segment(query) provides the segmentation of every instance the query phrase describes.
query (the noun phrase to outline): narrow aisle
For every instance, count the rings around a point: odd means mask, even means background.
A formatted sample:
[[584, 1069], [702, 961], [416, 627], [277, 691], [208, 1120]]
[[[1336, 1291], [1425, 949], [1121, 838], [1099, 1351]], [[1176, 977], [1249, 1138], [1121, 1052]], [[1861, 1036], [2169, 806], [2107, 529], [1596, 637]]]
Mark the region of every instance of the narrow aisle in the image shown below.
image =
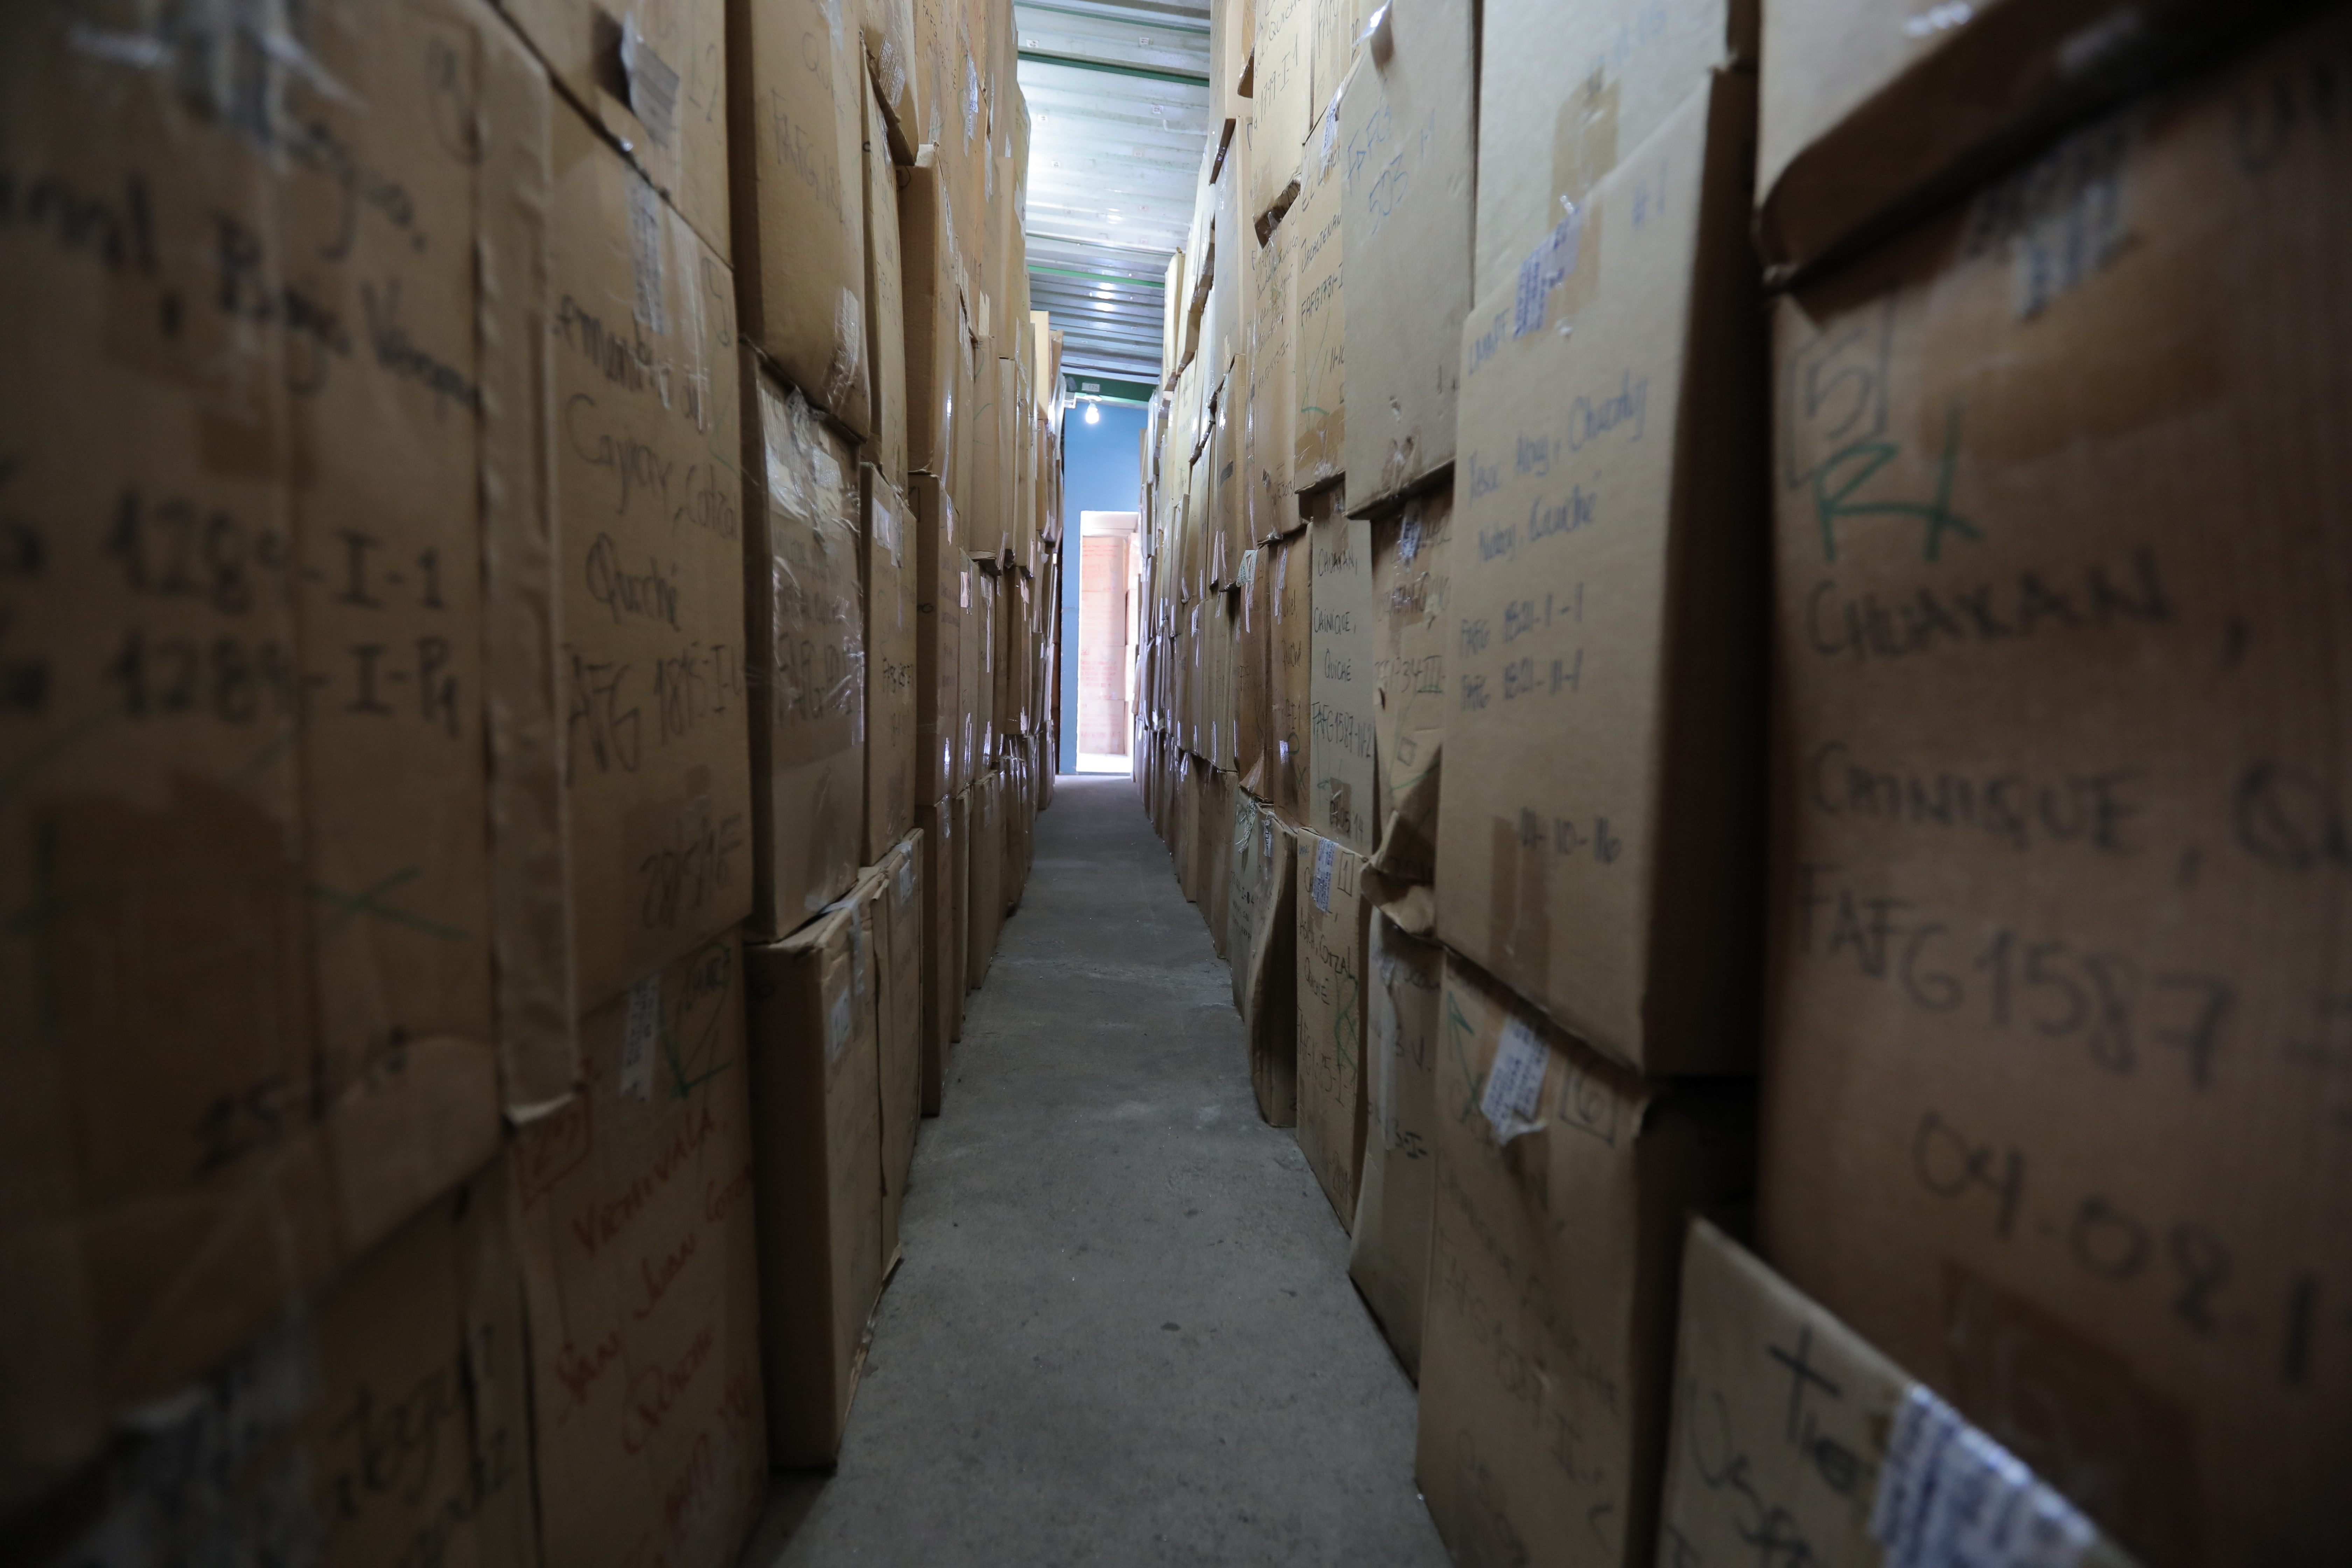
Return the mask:
[[950, 1061], [942, 1118], [924, 1123], [903, 1226], [905, 1260], [886, 1293], [835, 1476], [784, 1478], [743, 1559], [746, 1568], [844, 1563], [1252, 1563], [1444, 1564], [1445, 1555], [1412, 1483], [1415, 1394], [1348, 1281], [1346, 1238], [1289, 1133], [1256, 1116], [1227, 975], [1125, 777], [1064, 778], [1039, 825], [1034, 873]]

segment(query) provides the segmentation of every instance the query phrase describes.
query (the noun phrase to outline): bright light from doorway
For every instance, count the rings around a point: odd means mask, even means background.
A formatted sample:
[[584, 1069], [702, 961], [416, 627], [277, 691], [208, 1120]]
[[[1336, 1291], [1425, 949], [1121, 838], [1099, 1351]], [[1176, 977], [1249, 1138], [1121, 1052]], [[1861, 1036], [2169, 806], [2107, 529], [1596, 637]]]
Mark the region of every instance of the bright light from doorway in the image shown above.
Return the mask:
[[1085, 416], [1085, 422], [1089, 425], [1095, 425], [1099, 423], [1099, 415], [1098, 405], [1090, 401], [1086, 407]]

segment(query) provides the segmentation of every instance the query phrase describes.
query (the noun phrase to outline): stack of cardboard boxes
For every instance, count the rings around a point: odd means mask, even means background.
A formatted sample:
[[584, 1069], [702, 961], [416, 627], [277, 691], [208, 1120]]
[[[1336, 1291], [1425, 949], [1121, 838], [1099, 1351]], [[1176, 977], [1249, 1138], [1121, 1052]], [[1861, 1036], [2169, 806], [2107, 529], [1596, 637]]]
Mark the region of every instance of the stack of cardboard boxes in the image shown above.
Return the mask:
[[1353, 1278], [1421, 1389], [1418, 1482], [1457, 1562], [2327, 1562], [2342, 1552], [2326, 1479], [2352, 1462], [2345, 992], [2348, 495], [2326, 437], [2346, 411], [2342, 100], [2352, 34], [2342, 9], [2293, 22], [2204, 6], [1998, 4], [1890, 16], [1861, 0], [1693, 5], [1488, 0], [1480, 13], [1262, 3], [1243, 26], [1255, 53], [1213, 83], [1221, 115], [1168, 317], [1167, 385], [1149, 427], [1139, 788], [1234, 971], [1261, 1110], [1289, 1125], [1351, 1237]]
[[[1059, 493], [1051, 324], [1028, 313], [1019, 213], [1025, 146], [1007, 5], [866, 6], [819, 29], [766, 0], [644, 0], [618, 14], [559, 0], [427, 0], [294, 15], [244, 6], [100, 24], [30, 7], [0, 21], [0, 237], [20, 372], [0, 397], [3, 868], [17, 935], [1, 946], [11, 1098], [0, 1313], [0, 1532], [12, 1560], [729, 1563], [764, 1500], [770, 1463], [830, 1462], [961, 992], [964, 932], [995, 932], [1020, 889], [1052, 743]], [[984, 360], [1016, 396], [982, 432], [963, 393]], [[960, 457], [1002, 485], [952, 500]], [[992, 596], [994, 640], [965, 640]]]

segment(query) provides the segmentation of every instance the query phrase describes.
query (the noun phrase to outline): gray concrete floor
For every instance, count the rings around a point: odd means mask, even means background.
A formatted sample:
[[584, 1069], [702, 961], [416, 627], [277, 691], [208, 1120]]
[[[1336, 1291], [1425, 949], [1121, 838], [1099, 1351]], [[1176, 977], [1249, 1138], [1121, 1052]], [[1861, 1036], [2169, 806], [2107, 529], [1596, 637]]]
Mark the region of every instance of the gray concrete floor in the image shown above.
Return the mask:
[[903, 1226], [904, 1261], [885, 1295], [836, 1474], [782, 1477], [742, 1560], [745, 1568], [841, 1564], [1444, 1564], [1444, 1553], [1412, 1480], [1415, 1395], [1346, 1277], [1347, 1240], [1289, 1133], [1257, 1119], [1227, 973], [1126, 778], [1063, 778], [1038, 826], [1035, 870], [950, 1062], [942, 1117], [923, 1125]]

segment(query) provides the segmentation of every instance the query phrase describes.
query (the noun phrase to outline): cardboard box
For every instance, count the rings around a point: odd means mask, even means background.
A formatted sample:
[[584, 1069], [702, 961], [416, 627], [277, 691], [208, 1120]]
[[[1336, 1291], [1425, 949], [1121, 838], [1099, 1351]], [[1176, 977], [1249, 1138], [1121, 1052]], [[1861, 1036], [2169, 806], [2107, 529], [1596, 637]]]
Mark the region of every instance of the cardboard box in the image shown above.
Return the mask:
[[1434, 879], [1438, 809], [1448, 691], [1445, 650], [1457, 633], [1449, 608], [1452, 492], [1449, 487], [1427, 493], [1372, 525], [1373, 665], [1379, 843], [1377, 870], [1389, 880], [1427, 885]]
[[1271, 808], [1241, 793], [1232, 837], [1227, 934], [1236, 1005], [1244, 1023], [1254, 1093], [1263, 1120], [1276, 1127], [1297, 1124], [1297, 927], [1293, 835]]
[[977, 990], [984, 984], [1001, 933], [1004, 911], [1004, 868], [1003, 793], [1001, 774], [992, 771], [982, 775], [971, 787], [967, 847], [969, 861], [968, 913], [966, 931], [966, 990]]
[[1435, 1087], [1444, 950], [1408, 934], [1378, 909], [1368, 916], [1365, 1063], [1366, 1131], [1360, 1190], [1351, 1233], [1349, 1275], [1409, 1375], [1418, 1376], [1429, 1258], [1438, 1112]]
[[1752, 1095], [1741, 1081], [1644, 1079], [1572, 1041], [1490, 978], [1447, 954], [1437, 1059], [1433, 1214], [1422, 1347], [1416, 1481], [1455, 1561], [1631, 1565], [1653, 1563], [1671, 1394], [1671, 1360], [1682, 1238], [1688, 1212], [1738, 1201], [1750, 1187], [1754, 1154]]
[[915, 802], [929, 782], [919, 777], [924, 760], [918, 698], [920, 612], [918, 606], [919, 552], [910, 548], [908, 534], [918, 523], [903, 497], [870, 465], [860, 469], [865, 509], [860, 541], [866, 663], [865, 731], [866, 775], [863, 858], [875, 864], [914, 826]]
[[1754, 1559], [1763, 1543], [1787, 1560], [1835, 1568], [1883, 1568], [1887, 1563], [1969, 1561], [1992, 1549], [2005, 1562], [2065, 1561], [2094, 1568], [2120, 1568], [2128, 1562], [2077, 1510], [1931, 1392], [1706, 1220], [1694, 1219], [1685, 1245], [1673, 1421], [1656, 1560], [1664, 1568]]
[[1212, 939], [1213, 948], [1218, 959], [1228, 960], [1228, 921], [1233, 865], [1231, 850], [1236, 818], [1236, 797], [1241, 795], [1231, 771], [1211, 768], [1203, 798], [1203, 830], [1199, 838], [1201, 910]]
[[[569, 1093], [575, 1073], [548, 532], [544, 237], [552, 100], [541, 68], [486, 9], [451, 0], [399, 13], [319, 17], [303, 63], [350, 90], [335, 100], [289, 65], [246, 56], [253, 100], [332, 143], [347, 165], [271, 156], [196, 74], [167, 68], [141, 31], [127, 53], [93, 44], [62, 12], [17, 6], [0, 21], [10, 348], [0, 648], [0, 893], [18, 923], [0, 952], [5, 1283], [0, 1285], [0, 1518], [94, 1458], [118, 1410], [173, 1394], [479, 1165], [495, 1151], [501, 1107], [526, 1117]], [[405, 65], [446, 41], [472, 62], [478, 93], [445, 97]], [[397, 208], [346, 200], [355, 170], [403, 195]], [[210, 23], [187, 20], [173, 46], [212, 59]]]
[[920, 870], [922, 848], [919, 834], [909, 834], [862, 874], [857, 894], [875, 966], [874, 1006], [881, 1130], [881, 1248], [886, 1279], [900, 1257], [900, 1225], [923, 1102], [924, 912]]
[[1293, 466], [1296, 456], [1295, 419], [1297, 412], [1296, 334], [1291, 319], [1291, 297], [1297, 275], [1293, 247], [1301, 226], [1279, 223], [1262, 245], [1246, 246], [1251, 317], [1247, 346], [1243, 442], [1244, 533], [1250, 542], [1262, 544], [1297, 529], [1302, 522], [1293, 491]]
[[1763, 100], [1758, 149], [1756, 237], [1768, 266], [1783, 274], [1878, 239], [2167, 70], [2222, 57], [2238, 34], [2268, 26], [2296, 8], [2275, 4], [2227, 7], [2072, 0], [2033, 4], [1994, 0], [1962, 12], [1878, 13], [1858, 0], [1811, 0], [1765, 8]]
[[876, 433], [866, 353], [864, 120], [866, 76], [859, 31], [814, 4], [726, 0], [733, 252], [744, 336], [768, 356], [785, 378], [861, 440]]
[[976, 557], [968, 563], [971, 595], [965, 627], [967, 661], [962, 670], [964, 703], [969, 731], [971, 768], [975, 782], [995, 763], [995, 677], [998, 660], [999, 578]]
[[[530, 1402], [520, 1280], [501, 1161], [411, 1219], [306, 1306], [115, 1436], [100, 1473], [44, 1511], [57, 1563], [304, 1562], [331, 1567], [408, 1561], [478, 1564], [540, 1562], [530, 1470]], [[85, 1500], [95, 1511], [68, 1521], [61, 1516]]]
[[745, 406], [756, 410], [756, 430], [747, 433], [745, 538], [753, 775], [754, 899], [749, 929], [754, 939], [773, 939], [806, 922], [854, 884], [865, 847], [868, 685], [860, 576], [866, 544], [860, 473], [849, 446], [831, 431], [795, 388], [782, 387], [744, 350]]
[[1360, 514], [1432, 481], [1454, 460], [1462, 327], [1470, 309], [1476, 113], [1475, 14], [1468, 6], [1382, 7], [1371, 47], [1340, 99], [1339, 154], [1342, 168], [1342, 226], [1352, 330], [1346, 348], [1358, 418], [1346, 428], [1344, 453], [1350, 510]]
[[1296, 227], [1291, 243], [1296, 277], [1289, 311], [1295, 335], [1292, 372], [1296, 409], [1293, 420], [1292, 491], [1302, 497], [1337, 480], [1344, 471], [1346, 447], [1346, 333], [1342, 265], [1343, 248], [1344, 163], [1337, 157], [1336, 118], [1332, 135], [1307, 148], [1301, 169], [1302, 191], [1284, 223]]
[[1271, 564], [1269, 638], [1270, 653], [1267, 800], [1270, 805], [1293, 829], [1303, 826], [1308, 819], [1313, 790], [1309, 741], [1312, 731], [1312, 576], [1310, 540], [1301, 532], [1269, 547]]
[[1372, 594], [1371, 523], [1340, 515], [1337, 492], [1324, 492], [1310, 500], [1308, 541], [1312, 565], [1309, 700], [1312, 785], [1306, 805], [1307, 826], [1366, 856], [1374, 850], [1381, 805], [1378, 797], [1375, 651], [1379, 645]]
[[729, 132], [737, 110], [721, 63], [729, 20], [720, 0], [630, 0], [619, 9], [597, 0], [499, 0], [499, 6], [516, 24], [576, 106], [618, 144], [711, 250], [725, 256], [730, 247]]
[[1234, 598], [1236, 609], [1234, 626], [1233, 673], [1235, 769], [1239, 786], [1262, 797], [1270, 791], [1267, 733], [1272, 715], [1270, 694], [1274, 670], [1271, 663], [1272, 581], [1271, 551], [1264, 547], [1245, 552]]
[[920, 795], [941, 800], [952, 792], [961, 773], [961, 674], [968, 560], [961, 552], [952, 503], [940, 479], [919, 472], [912, 483], [916, 605], [916, 721], [919, 752], [915, 786]]
[[[1507, 286], [1570, 208], [1581, 210], [1595, 182], [1655, 132], [1718, 68], [1755, 68], [1760, 0], [1709, 0], [1669, 6], [1652, 0], [1601, 0], [1565, 10], [1544, 0], [1494, 0], [1482, 9], [1474, 296], [1481, 300]], [[1855, 33], [1900, 31], [1899, 19], [1865, 19], [1857, 13], [1839, 19]], [[1906, 140], [1924, 134], [1924, 127], [1905, 125]]]
[[953, 939], [949, 946], [954, 971], [954, 1009], [950, 1044], [961, 1041], [969, 991], [971, 860], [971, 834], [974, 816], [971, 788], [966, 789], [954, 797], [953, 813], [955, 846], [950, 857], [955, 879], [952, 904]]
[[1255, 20], [1251, 101], [1244, 132], [1246, 149], [1242, 211], [1244, 223], [1258, 228], [1271, 212], [1276, 219], [1297, 195], [1300, 154], [1313, 115], [1310, 75], [1315, 7], [1311, 0], [1265, 0]]
[[2347, 940], [2343, 749], [2346, 479], [2331, 448], [2351, 391], [2324, 344], [2345, 339], [2343, 143], [2289, 132], [2352, 49], [2352, 25], [2340, 12], [2054, 147], [2043, 160], [1779, 307], [1774, 862], [1762, 1243], [1774, 1265], [2069, 1496], [2147, 1563], [2322, 1562], [2339, 1552], [2352, 1375], [2334, 1281], [2352, 1276], [2343, 1147], [2352, 1095], [2337, 1067]]
[[698, 947], [583, 1016], [580, 1034], [589, 1082], [571, 1105], [520, 1132], [511, 1160], [529, 1313], [533, 1470], [546, 1562], [648, 1560], [719, 1563], [733, 1555], [765, 1503], [768, 1454], [761, 1413], [761, 1318], [773, 1308], [757, 1271], [751, 1084], [745, 1059], [743, 948], [732, 931]]
[[1322, 132], [1327, 125], [1336, 125], [1338, 102], [1348, 75], [1362, 55], [1366, 26], [1376, 7], [1370, 0], [1312, 0], [1309, 89], [1310, 132]]
[[556, 194], [550, 233], [557, 419], [555, 440], [569, 730], [569, 795], [580, 1009], [583, 1013], [752, 912], [754, 878], [746, 874], [754, 806], [746, 708], [744, 368], [734, 346], [728, 269], [642, 178], [573, 114], [555, 121]]
[[907, 462], [910, 470], [945, 479], [950, 475], [955, 404], [960, 388], [959, 363], [968, 346], [959, 323], [961, 299], [955, 279], [956, 242], [937, 148], [928, 144], [914, 166], [896, 168], [906, 357]]
[[1756, 787], [1765, 699], [1755, 649], [1762, 426], [1751, 395], [1761, 384], [1755, 274], [1743, 227], [1744, 149], [1752, 121], [1753, 79], [1720, 73], [1596, 185], [1533, 287], [1484, 300], [1465, 338], [1463, 479], [1451, 569], [1453, 647], [1436, 875], [1439, 927], [1449, 948], [1477, 963], [1595, 1048], [1653, 1075], [1748, 1070], [1753, 1062], [1759, 820]]
[[917, 64], [918, 31], [912, 0], [860, 0], [858, 20], [867, 74], [876, 94], [886, 134], [874, 139], [898, 163], [912, 163], [920, 144], [929, 139], [922, 93], [926, 83]]
[[1361, 857], [1334, 840], [1302, 831], [1297, 838], [1296, 868], [1297, 1022], [1297, 1141], [1344, 1227], [1353, 1226], [1363, 1160], [1366, 1123], [1364, 1058], [1368, 918], [1372, 906], [1360, 895]]
[[[908, 468], [908, 319], [902, 283], [903, 267], [896, 172], [888, 144], [888, 127], [877, 86], [865, 94], [864, 145], [862, 155], [865, 261], [864, 286], [866, 344], [865, 369], [868, 383], [870, 451], [866, 454], [897, 489], [905, 489]], [[868, 5], [905, 5], [907, 0], [867, 0]]]
[[862, 935], [857, 902], [845, 900], [781, 942], [747, 946], [751, 1102], [756, 1134], [761, 1343], [770, 1452], [779, 1467], [827, 1466], [837, 1457], [884, 1276], [879, 1060], [874, 1024], [875, 952]]
[[941, 1112], [946, 1064], [961, 1005], [961, 949], [957, 942], [958, 865], [961, 853], [953, 799], [948, 798], [924, 807], [919, 815], [923, 979], [920, 1099], [922, 1115], [936, 1116]]

